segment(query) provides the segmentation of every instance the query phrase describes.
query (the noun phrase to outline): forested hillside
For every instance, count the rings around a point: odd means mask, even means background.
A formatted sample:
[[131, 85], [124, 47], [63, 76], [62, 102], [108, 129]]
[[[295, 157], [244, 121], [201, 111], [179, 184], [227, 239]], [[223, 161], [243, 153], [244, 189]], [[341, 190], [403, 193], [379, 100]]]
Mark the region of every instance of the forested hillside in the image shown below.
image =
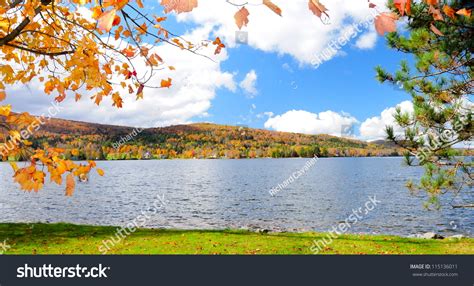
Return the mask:
[[[272, 158], [295, 157], [312, 157], [316, 155], [321, 157], [350, 156], [388, 156], [401, 155], [400, 150], [394, 146], [371, 143], [325, 135], [309, 135], [279, 132], [241, 127], [217, 125], [205, 123], [173, 126], [163, 128], [139, 129], [128, 127], [97, 124], [57, 119], [51, 119], [36, 132], [30, 140], [35, 148], [44, 148], [53, 147], [67, 150], [66, 157], [78, 160], [86, 159], [103, 160], [154, 159], [185, 158], [228, 158], [232, 159], [274, 157]], [[25, 159], [20, 157], [10, 158], [10, 160]]]

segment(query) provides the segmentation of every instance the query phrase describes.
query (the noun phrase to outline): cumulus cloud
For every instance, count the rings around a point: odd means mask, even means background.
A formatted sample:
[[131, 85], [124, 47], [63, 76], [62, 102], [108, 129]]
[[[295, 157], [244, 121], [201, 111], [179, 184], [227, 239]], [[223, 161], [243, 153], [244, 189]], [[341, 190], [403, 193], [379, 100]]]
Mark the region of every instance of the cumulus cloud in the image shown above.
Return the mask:
[[[283, 17], [279, 17], [262, 5], [249, 7], [250, 14], [248, 27], [244, 28], [248, 33], [248, 44], [252, 47], [267, 52], [272, 52], [282, 55], [291, 55], [302, 64], [309, 64], [328, 47], [330, 43], [345, 35], [352, 29], [354, 24], [361, 24], [356, 36], [373, 25], [366, 20], [373, 18], [366, 0], [331, 0], [324, 3], [330, 11], [330, 24], [326, 25], [309, 10], [307, 1], [287, 1], [281, 0], [274, 2], [283, 9]], [[190, 13], [183, 13], [178, 16], [178, 20], [182, 22], [190, 22], [199, 26], [212, 27], [215, 34], [223, 39], [230, 48], [237, 45], [235, 37], [236, 26], [234, 21], [235, 7], [225, 1], [205, 0], [199, 0], [199, 6]], [[382, 11], [386, 5], [385, 0], [373, 0]], [[244, 1], [235, 0], [236, 4]]]
[[292, 110], [280, 115], [274, 116], [273, 113], [269, 113], [270, 118], [264, 124], [265, 128], [273, 129], [277, 131], [310, 134], [327, 134], [335, 136], [341, 136], [341, 130], [345, 130], [348, 126], [351, 127], [358, 123], [358, 120], [350, 115], [345, 113], [339, 113], [332, 111], [321, 112], [318, 114], [302, 110]]
[[386, 109], [381, 112], [380, 116], [369, 118], [362, 123], [360, 127], [360, 135], [361, 139], [369, 141], [377, 140], [381, 140], [386, 138], [386, 126], [393, 126], [395, 134], [401, 134], [403, 131], [401, 127], [396, 124], [394, 117], [397, 108], [400, 108], [402, 112], [413, 113], [413, 105], [411, 101], [404, 101], [394, 107], [391, 107]]
[[377, 34], [375, 31], [371, 31], [362, 35], [357, 41], [355, 45], [357, 48], [362, 49], [370, 49], [374, 48], [377, 40], [378, 35]]
[[[164, 126], [178, 124], [188, 123], [194, 118], [208, 117], [208, 112], [216, 95], [217, 90], [221, 88], [236, 91], [237, 87], [233, 73], [222, 71], [220, 64], [227, 59], [227, 51], [223, 50], [221, 54], [215, 58], [212, 47], [201, 51], [204, 55], [212, 56], [215, 61], [183, 51], [169, 45], [160, 45], [152, 48], [151, 52], [157, 52], [167, 63], [176, 67], [176, 71], [165, 70], [156, 75], [148, 85], [153, 86], [159, 86], [161, 79], [169, 77], [173, 79], [173, 86], [169, 89], [162, 89], [144, 88], [144, 99], [136, 101], [134, 95], [126, 96], [128, 90], [121, 93], [124, 98], [123, 109], [118, 109], [112, 106], [111, 98], [105, 98], [100, 106], [96, 106], [86, 95], [78, 103], [74, 102], [73, 96], [68, 97], [62, 104], [64, 110], [57, 116], [62, 118], [111, 124], [146, 127]], [[33, 82], [28, 85], [19, 85], [11, 87], [7, 90], [8, 94], [7, 103], [11, 103], [17, 111], [27, 111], [33, 114], [42, 114], [49, 106], [54, 97], [43, 95], [42, 87], [38, 82]], [[209, 37], [210, 30], [201, 27], [186, 35], [186, 39], [193, 41], [199, 41]], [[135, 65], [138, 70], [146, 70], [145, 63], [141, 61]]]
[[250, 95], [250, 97], [253, 97], [258, 94], [258, 92], [256, 88], [256, 84], [258, 77], [256, 72], [254, 71], [256, 70], [251, 70], [251, 71], [247, 73], [243, 81], [241, 81], [239, 85], [244, 91]]

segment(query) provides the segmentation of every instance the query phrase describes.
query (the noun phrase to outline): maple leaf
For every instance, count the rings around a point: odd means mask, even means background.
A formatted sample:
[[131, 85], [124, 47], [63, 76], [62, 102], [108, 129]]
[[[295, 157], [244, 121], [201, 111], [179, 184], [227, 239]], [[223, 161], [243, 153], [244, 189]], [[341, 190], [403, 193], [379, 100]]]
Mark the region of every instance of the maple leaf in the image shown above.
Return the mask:
[[429, 9], [429, 13], [433, 15], [434, 20], [439, 21], [444, 21], [444, 17], [442, 15], [440, 10], [435, 8], [435, 7], [431, 5]]
[[104, 30], [108, 32], [111, 30], [115, 19], [116, 14], [116, 10], [114, 9], [111, 10], [103, 13], [102, 13], [98, 20], [98, 27], [100, 30]]
[[270, 0], [263, 0], [263, 4], [266, 6], [275, 13], [279, 15], [280, 16], [282, 16], [282, 10], [275, 4]]
[[394, 13], [384, 12], [377, 16], [375, 20], [375, 27], [378, 33], [378, 34], [383, 36], [386, 32], [395, 32], [396, 30], [396, 20], [399, 18]]
[[309, 0], [308, 6], [311, 11], [318, 17], [321, 17], [323, 13], [324, 14], [328, 17], [329, 17], [328, 13], [325, 11], [329, 11], [328, 10], [323, 4], [318, 1], [320, 0]]
[[399, 11], [402, 16], [404, 16], [406, 11], [406, 14], [410, 14], [411, 12], [411, 0], [394, 0], [394, 5]]
[[10, 115], [11, 109], [11, 105], [8, 105], [4, 106], [0, 106], [0, 116], [4, 116], [6, 117]]
[[444, 5], [443, 8], [443, 12], [449, 17], [453, 19], [455, 18], [455, 15], [456, 11], [454, 9], [447, 5]]
[[217, 38], [213, 41], [213, 45], [216, 45], [217, 46], [214, 54], [216, 55], [220, 53], [223, 47], [224, 49], [225, 47], [225, 45], [224, 45], [219, 37], [215, 37]]
[[74, 192], [75, 186], [75, 182], [74, 175], [71, 173], [67, 175], [66, 180], [66, 184], [65, 195], [68, 196], [72, 196]]
[[437, 5], [438, 4], [438, 0], [425, 0], [426, 3], [430, 5]]
[[249, 11], [244, 7], [242, 7], [234, 16], [235, 21], [240, 30], [243, 26], [247, 26], [247, 25], [249, 22], [248, 16], [250, 15]]
[[162, 79], [161, 82], [161, 88], [170, 88], [172, 84], [172, 80], [173, 79], [169, 78], [166, 80]]
[[464, 8], [461, 9], [456, 12], [456, 14], [461, 15], [468, 17], [472, 16], [471, 15], [471, 10]]
[[177, 13], [189, 12], [191, 11], [198, 6], [198, 1], [196, 0], [161, 0], [161, 5], [165, 7], [164, 12], [167, 13], [174, 11]]
[[0, 101], [1, 101], [5, 100], [6, 96], [6, 95], [5, 91], [0, 91]]

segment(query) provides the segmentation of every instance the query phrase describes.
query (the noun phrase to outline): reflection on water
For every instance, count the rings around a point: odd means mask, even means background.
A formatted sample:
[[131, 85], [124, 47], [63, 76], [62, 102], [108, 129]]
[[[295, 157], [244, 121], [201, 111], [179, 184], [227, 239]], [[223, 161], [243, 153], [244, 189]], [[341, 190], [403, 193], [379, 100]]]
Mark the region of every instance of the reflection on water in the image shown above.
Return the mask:
[[425, 211], [422, 206], [423, 198], [411, 197], [405, 186], [406, 179], [419, 177], [423, 170], [402, 166], [401, 158], [330, 158], [320, 160], [304, 175], [273, 197], [269, 194], [269, 190], [286, 179], [294, 172], [301, 169], [309, 159], [210, 160], [181, 160], [98, 162], [98, 166], [106, 170], [106, 177], [93, 176], [88, 183], [78, 185], [76, 192], [72, 198], [65, 197], [63, 187], [49, 186], [38, 193], [24, 193], [11, 181], [12, 171], [8, 164], [0, 162], [0, 208], [2, 222], [66, 222], [82, 224], [121, 225], [132, 220], [143, 211], [148, 210], [157, 195], [164, 195], [167, 205], [148, 220], [147, 227], [224, 229], [222, 228], [266, 228], [274, 230], [302, 231], [307, 230], [325, 231], [348, 217], [354, 210], [364, 206], [369, 197], [374, 195], [382, 203], [349, 230], [356, 233], [381, 233], [406, 235], [430, 231], [447, 234], [463, 233], [470, 236], [474, 229], [473, 210], [444, 208], [440, 211]]

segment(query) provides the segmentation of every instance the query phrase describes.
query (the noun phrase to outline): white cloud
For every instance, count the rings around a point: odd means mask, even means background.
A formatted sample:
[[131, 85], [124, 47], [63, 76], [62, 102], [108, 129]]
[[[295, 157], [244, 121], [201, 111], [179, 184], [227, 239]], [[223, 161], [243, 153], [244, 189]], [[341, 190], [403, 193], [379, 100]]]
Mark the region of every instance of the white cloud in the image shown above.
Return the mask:
[[273, 112], [269, 114], [270, 118], [264, 124], [265, 128], [273, 129], [277, 131], [310, 134], [327, 134], [335, 136], [341, 136], [342, 127], [353, 126], [358, 123], [358, 120], [350, 115], [345, 113], [339, 113], [332, 111], [321, 112], [318, 114], [302, 110], [291, 110], [281, 115], [273, 116]]
[[[219, 64], [227, 59], [227, 53], [225, 49], [216, 58], [213, 54], [214, 50], [212, 46], [199, 52], [212, 57], [215, 61], [178, 49], [169, 45], [162, 45], [153, 48], [151, 52], [157, 52], [167, 63], [176, 67], [176, 71], [165, 70], [156, 75], [148, 85], [153, 86], [159, 86], [161, 79], [169, 77], [173, 78], [173, 86], [169, 89], [162, 89], [144, 88], [144, 99], [136, 101], [134, 93], [128, 97], [128, 91], [121, 92], [124, 102], [122, 110], [112, 106], [112, 102], [109, 97], [105, 98], [100, 106], [96, 106], [86, 95], [78, 103], [74, 102], [74, 96], [69, 96], [62, 104], [64, 110], [57, 116], [62, 118], [109, 124], [146, 127], [163, 126], [190, 122], [193, 117], [206, 117], [219, 88], [224, 88], [235, 92], [238, 87], [234, 80], [234, 74], [222, 71]], [[33, 114], [41, 114], [46, 111], [54, 97], [43, 95], [42, 87], [38, 82], [33, 82], [28, 85], [19, 85], [9, 88], [7, 102], [12, 104], [16, 111], [27, 111]], [[185, 35], [186, 39], [197, 41], [208, 38], [210, 30], [203, 28], [193, 30], [190, 34]], [[146, 70], [145, 63], [141, 61], [135, 65], [137, 70]]]
[[386, 139], [386, 126], [393, 126], [395, 134], [401, 134], [403, 131], [401, 127], [397, 125], [395, 121], [394, 116], [397, 106], [403, 112], [413, 113], [413, 105], [411, 101], [403, 101], [395, 107], [388, 108], [381, 112], [380, 116], [369, 118], [362, 123], [360, 129], [360, 135], [361, 139], [368, 141]]
[[254, 71], [256, 70], [251, 70], [251, 71], [247, 73], [244, 79], [239, 85], [242, 89], [250, 95], [250, 97], [253, 97], [258, 94], [258, 92], [256, 88], [256, 84], [258, 77], [256, 72]]
[[[352, 24], [361, 23], [359, 34], [373, 25], [365, 19], [374, 19], [371, 15], [374, 9], [369, 9], [366, 0], [331, 0], [324, 3], [330, 11], [330, 24], [326, 25], [308, 9], [307, 1], [299, 0], [290, 1], [286, 0], [273, 0], [283, 11], [283, 17], [278, 16], [262, 5], [248, 7], [250, 13], [248, 26], [242, 29], [248, 32], [248, 44], [252, 47], [267, 52], [274, 52], [280, 55], [286, 54], [292, 56], [303, 64], [308, 64], [324, 51], [331, 42], [346, 34], [349, 30], [353, 29]], [[178, 20], [184, 22], [191, 22], [199, 26], [212, 27], [216, 35], [223, 39], [230, 48], [236, 46], [235, 31], [238, 30], [234, 21], [235, 7], [225, 1], [205, 0], [200, 0], [198, 7], [191, 12], [180, 14]], [[375, 0], [373, 1], [383, 11], [386, 0]]]
[[357, 48], [362, 49], [370, 49], [374, 48], [377, 40], [378, 35], [377, 34], [375, 31], [371, 31], [362, 35], [357, 41], [355, 45]]

